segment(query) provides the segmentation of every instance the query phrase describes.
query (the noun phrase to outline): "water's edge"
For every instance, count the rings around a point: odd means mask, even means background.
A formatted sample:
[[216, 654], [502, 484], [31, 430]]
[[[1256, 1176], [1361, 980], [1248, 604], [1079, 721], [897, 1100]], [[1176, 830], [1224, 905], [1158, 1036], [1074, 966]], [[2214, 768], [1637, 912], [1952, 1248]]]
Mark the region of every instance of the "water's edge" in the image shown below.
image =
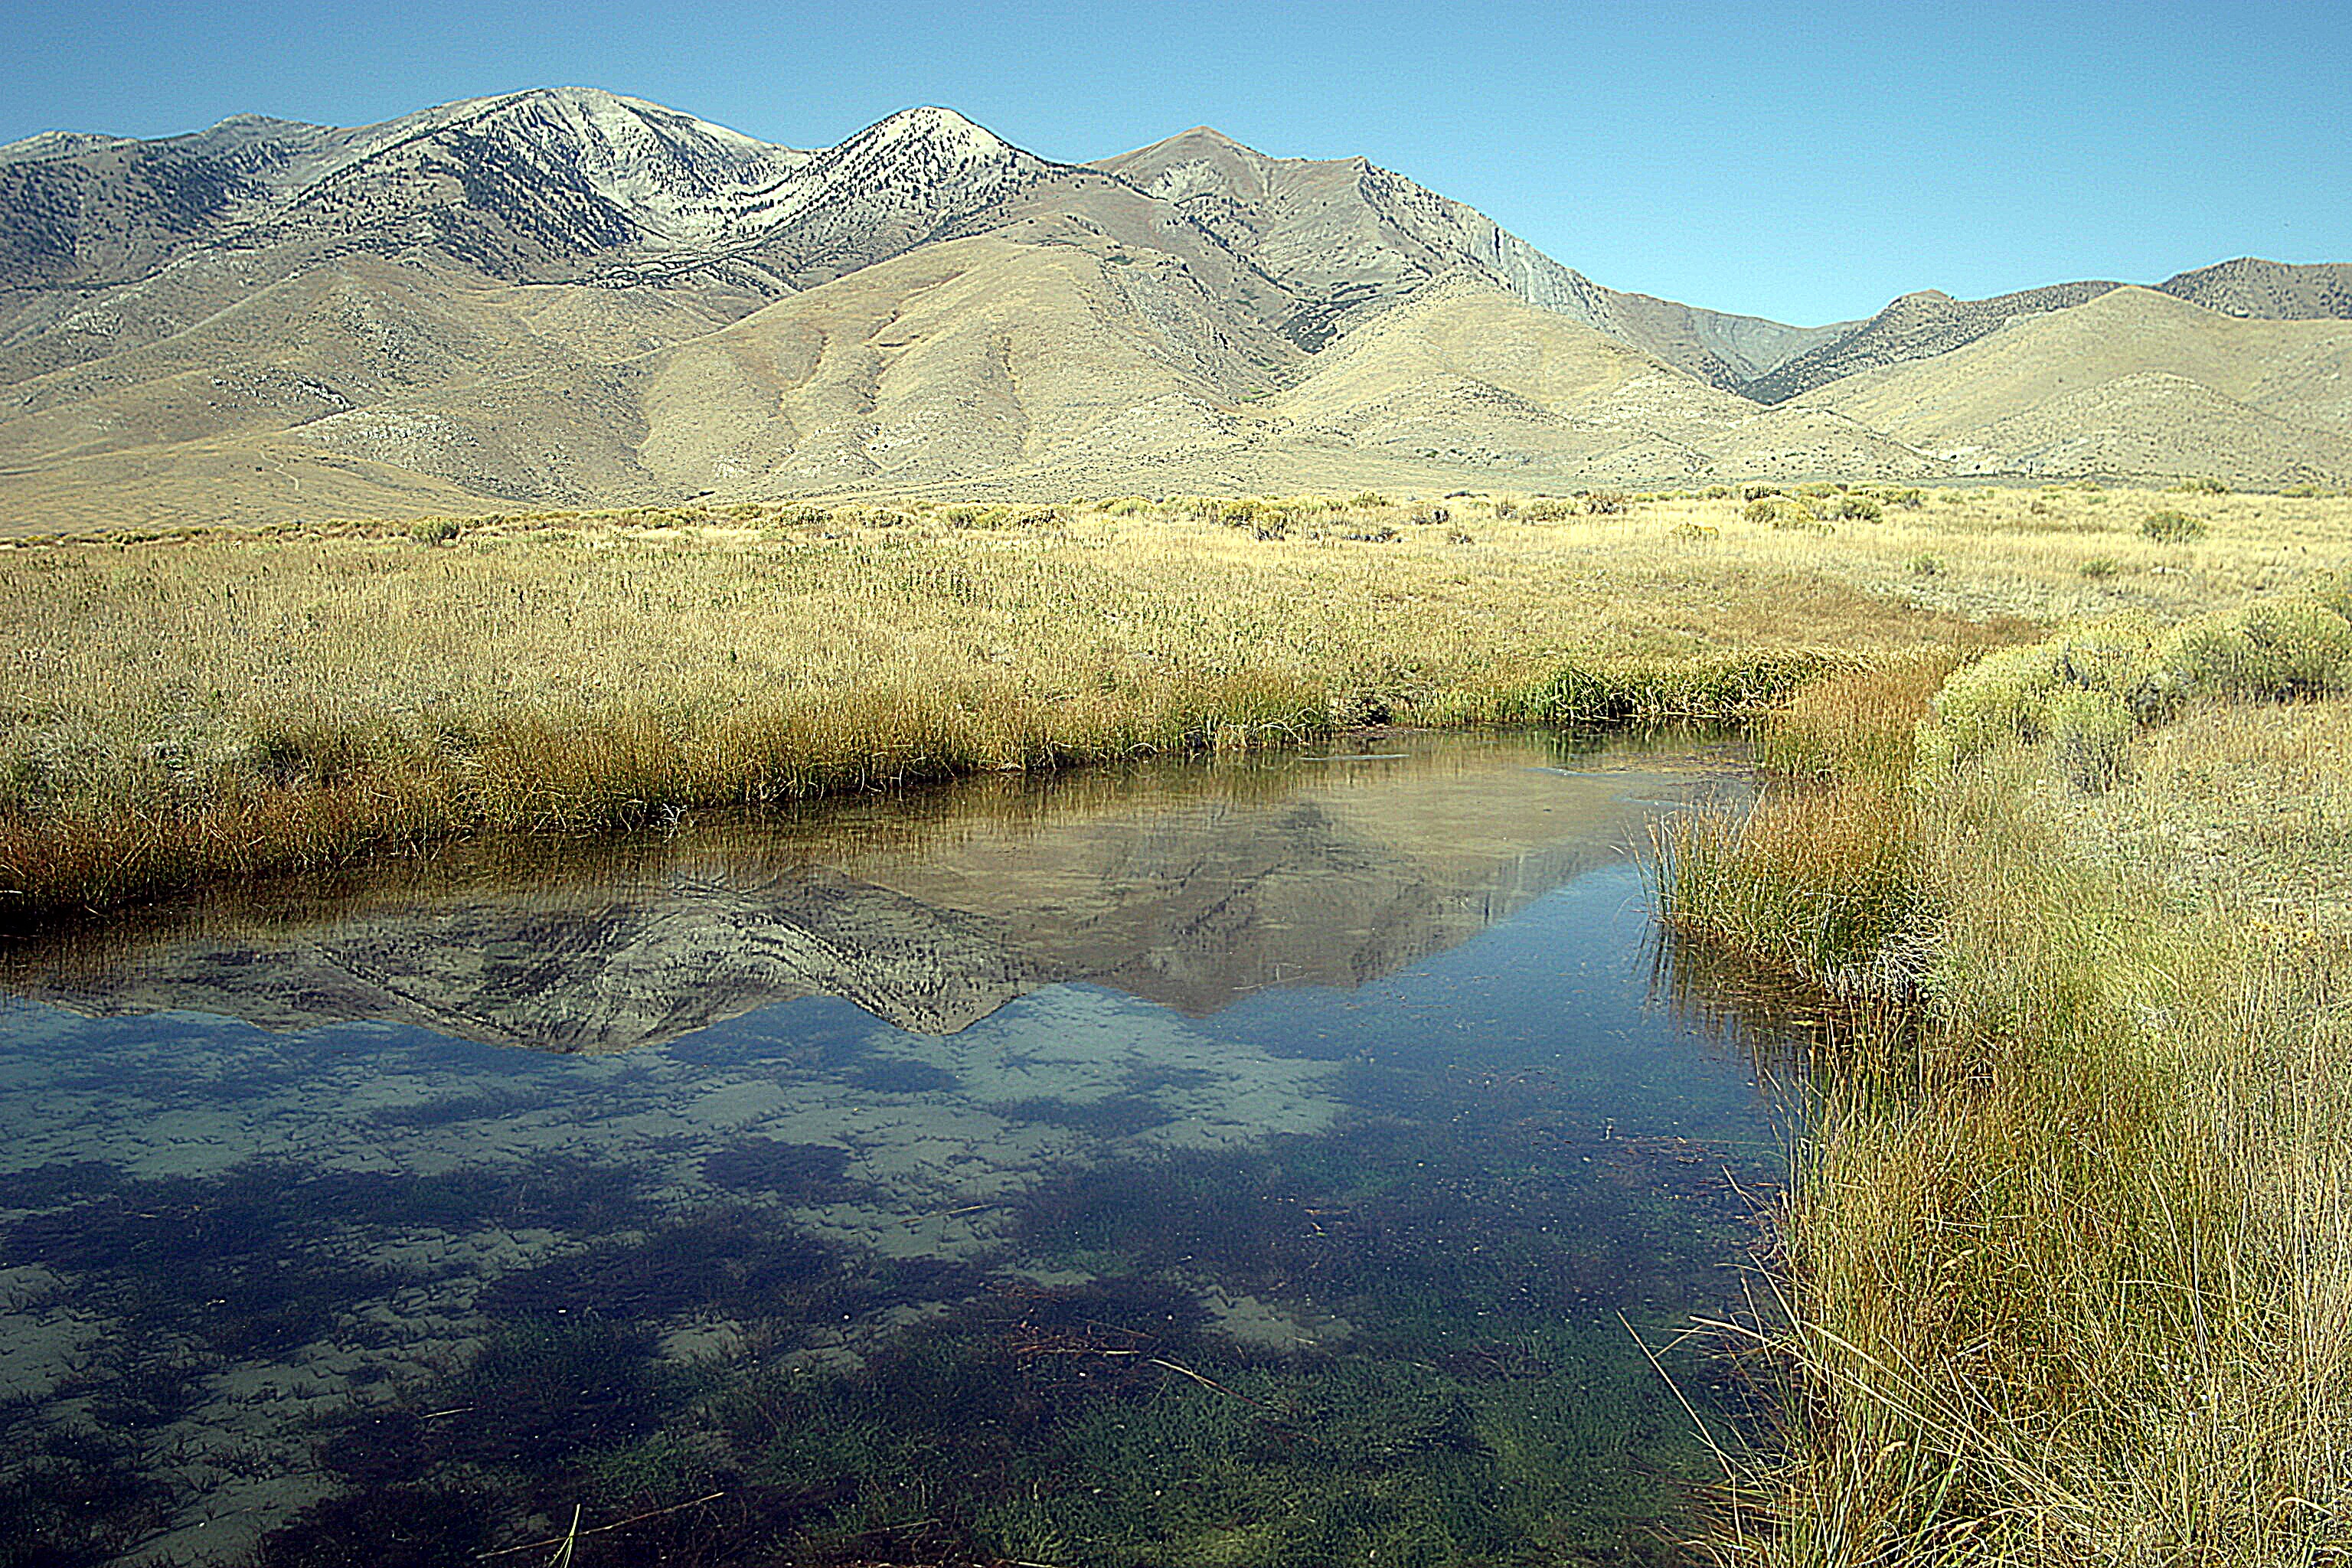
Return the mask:
[[[1698, 1436], [1632, 1336], [1661, 1345], [1735, 1298], [1785, 1141], [1747, 1044], [1669, 1002], [1633, 849], [1651, 814], [1743, 787], [1735, 751], [1504, 734], [1382, 737], [1352, 751], [991, 782], [617, 843], [467, 848], [13, 949], [0, 1063], [0, 1551], [37, 1546], [61, 1563], [459, 1562], [583, 1522], [575, 1562], [1186, 1563], [1675, 1562], [1710, 1468]], [[1701, 1416], [1736, 1429], [1747, 1394], [1687, 1342], [1665, 1354]]]

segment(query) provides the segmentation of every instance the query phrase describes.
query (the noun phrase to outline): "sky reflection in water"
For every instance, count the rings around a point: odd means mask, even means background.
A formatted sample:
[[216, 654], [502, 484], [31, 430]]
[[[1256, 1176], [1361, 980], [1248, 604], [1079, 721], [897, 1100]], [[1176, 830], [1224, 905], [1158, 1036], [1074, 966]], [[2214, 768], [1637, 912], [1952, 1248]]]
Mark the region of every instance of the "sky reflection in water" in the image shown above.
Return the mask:
[[[1729, 756], [1701, 746], [1579, 750], [1542, 737], [1384, 739], [1378, 760], [1275, 759], [980, 784], [621, 845], [483, 847], [184, 910], [12, 955], [0, 1039], [0, 1549], [58, 1563], [447, 1563], [583, 1525], [575, 1563], [1669, 1563], [1708, 1464], [1690, 1423], [1639, 1350], [1732, 1299], [1781, 1142], [1748, 1058], [1652, 999], [1653, 938], [1630, 848], [1660, 807], [1738, 789]], [[1740, 1397], [1720, 1367], [1685, 1347], [1667, 1360], [1704, 1417], [1728, 1430]]]

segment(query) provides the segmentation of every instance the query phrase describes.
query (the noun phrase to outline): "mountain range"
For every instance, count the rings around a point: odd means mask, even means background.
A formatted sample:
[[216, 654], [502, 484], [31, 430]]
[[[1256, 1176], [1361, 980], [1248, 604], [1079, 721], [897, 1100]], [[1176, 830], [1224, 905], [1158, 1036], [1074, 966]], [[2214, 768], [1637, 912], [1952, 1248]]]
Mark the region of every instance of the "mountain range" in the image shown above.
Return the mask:
[[161, 142], [49, 132], [0, 149], [0, 523], [26, 530], [862, 494], [1013, 496], [1468, 484], [1525, 489], [1742, 479], [2211, 474], [2252, 487], [2352, 478], [2352, 265], [2231, 260], [2146, 286], [2083, 280], [1976, 301], [1912, 292], [1864, 321], [1799, 327], [1605, 288], [1454, 201], [1368, 161], [1270, 158], [1202, 127], [1089, 165], [1047, 161], [942, 108], [908, 109], [822, 151], [777, 147], [655, 104], [572, 87], [465, 101], [352, 130], [244, 116]]

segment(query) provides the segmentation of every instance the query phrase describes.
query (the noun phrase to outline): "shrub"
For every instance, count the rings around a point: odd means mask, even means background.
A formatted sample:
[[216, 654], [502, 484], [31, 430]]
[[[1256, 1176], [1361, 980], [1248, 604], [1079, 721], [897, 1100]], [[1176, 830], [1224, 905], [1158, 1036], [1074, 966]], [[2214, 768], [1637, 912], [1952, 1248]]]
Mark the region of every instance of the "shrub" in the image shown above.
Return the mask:
[[1923, 576], [1934, 576], [1943, 574], [1947, 569], [1947, 563], [1940, 556], [1931, 553], [1921, 553], [1911, 558], [1908, 563], [1909, 569], [1914, 574]]
[[1751, 502], [1763, 498], [1777, 496], [1782, 493], [1779, 487], [1768, 484], [1751, 483], [1742, 488], [1740, 499]]
[[1918, 487], [1906, 487], [1885, 492], [1885, 499], [1891, 503], [1906, 510], [1919, 510], [1925, 505], [1926, 492]]
[[1124, 496], [1106, 501], [1102, 508], [1103, 511], [1112, 516], [1130, 517], [1145, 513], [1152, 509], [1152, 504], [1148, 499], [1141, 496]]
[[462, 525], [455, 519], [443, 518], [422, 521], [414, 525], [410, 531], [412, 539], [420, 543], [431, 547], [451, 542], [457, 538], [462, 531]]
[[1706, 541], [1719, 538], [1721, 531], [1716, 527], [1685, 521], [1675, 525], [1669, 531], [1669, 537], [1682, 541]]
[[2058, 766], [2079, 787], [2096, 794], [2109, 788], [2121, 778], [2135, 722], [2123, 699], [2109, 689], [2069, 689], [2052, 693], [2043, 706], [2042, 720]]
[[1523, 504], [1520, 514], [1528, 521], [1545, 522], [1563, 521], [1580, 514], [1576, 503], [1553, 498], [1535, 498]]
[[1917, 761], [1922, 771], [1947, 772], [2005, 742], [2038, 740], [2042, 697], [2056, 684], [2050, 651], [2040, 644], [1994, 652], [1954, 674], [1936, 696], [1929, 718], [1919, 726], [1916, 743]]
[[1452, 517], [1448, 508], [1433, 505], [1423, 505], [1415, 508], [1409, 515], [1407, 521], [1412, 523], [1427, 526], [1447, 523]]
[[1583, 510], [1589, 515], [1605, 515], [1621, 514], [1626, 511], [1632, 504], [1632, 499], [1623, 492], [1611, 489], [1596, 489], [1583, 493], [1581, 500]]
[[1822, 521], [1810, 503], [1803, 499], [1783, 496], [1761, 498], [1750, 502], [1743, 512], [1743, 518], [1750, 523], [1766, 524], [1776, 530], [1801, 529], [1824, 532], [1832, 531], [1830, 526]]
[[2245, 611], [2204, 616], [2180, 625], [2158, 642], [2155, 650], [2156, 673], [2136, 693], [2144, 710], [2162, 711], [2194, 695], [2286, 700], [2352, 689], [2352, 624], [2335, 606], [2315, 599], [2285, 604], [2261, 605]]
[[[2132, 617], [2118, 617], [2061, 633], [2036, 644], [1999, 651], [1956, 673], [1932, 703], [1930, 720], [1920, 727], [1918, 752], [1921, 766], [1948, 768], [1973, 758], [2005, 740], [2036, 742], [2053, 733], [2054, 699], [2059, 692], [2103, 692], [2129, 712], [2153, 674], [2148, 628]], [[2096, 730], [2089, 709], [2074, 703], [2067, 722], [2083, 734]]]
[[1931, 718], [1919, 728], [1917, 757], [1922, 770], [1957, 766], [2006, 739], [2059, 741], [2084, 787], [2102, 787], [2115, 776], [2101, 757], [2123, 742], [2113, 738], [2118, 711], [2141, 723], [2161, 721], [2196, 697], [2275, 701], [2352, 691], [2352, 617], [2323, 590], [2319, 596], [2200, 616], [2157, 637], [2136, 619], [2119, 618], [2063, 633], [2035, 645], [1997, 652], [1953, 676], [1935, 700]]
[[1517, 516], [1519, 510], [1518, 503], [1508, 496], [1496, 499], [1493, 504], [1493, 515], [1498, 520], [1508, 520]]
[[2149, 513], [2142, 521], [2139, 531], [2147, 538], [2162, 542], [2189, 542], [2206, 537], [2207, 528], [2202, 521], [2178, 510], [2167, 509]]
[[1368, 490], [1357, 493], [1348, 498], [1347, 505], [1351, 509], [1363, 510], [1384, 508], [1391, 503], [1383, 494]]
[[1732, 488], [1727, 485], [1717, 484], [1706, 487], [1700, 493], [1699, 499], [1710, 500], [1730, 499], [1735, 493]]
[[1850, 494], [1840, 498], [1832, 514], [1838, 518], [1865, 521], [1873, 522], [1883, 521], [1884, 509], [1877, 501]]
[[2106, 579], [2116, 575], [2120, 568], [2117, 561], [2113, 557], [2101, 556], [2090, 558], [2083, 563], [2078, 570], [2084, 577], [2095, 579]]
[[2221, 496], [2230, 494], [2230, 487], [2218, 478], [2204, 476], [2186, 479], [2171, 488], [2174, 492]]

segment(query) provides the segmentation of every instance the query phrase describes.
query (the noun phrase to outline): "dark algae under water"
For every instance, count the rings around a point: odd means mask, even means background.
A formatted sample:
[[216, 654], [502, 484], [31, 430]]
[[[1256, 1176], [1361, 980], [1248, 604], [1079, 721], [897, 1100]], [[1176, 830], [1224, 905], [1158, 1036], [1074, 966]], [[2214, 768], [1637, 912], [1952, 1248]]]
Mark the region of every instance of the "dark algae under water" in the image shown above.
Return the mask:
[[1759, 1419], [1734, 1373], [1685, 1331], [1739, 1300], [1785, 1136], [1749, 1052], [1668, 1000], [1633, 847], [1656, 812], [1739, 788], [1734, 756], [1708, 746], [1507, 736], [1386, 738], [1349, 752], [1000, 781], [609, 844], [470, 846], [338, 879], [283, 884], [11, 951], [0, 1017], [0, 1565], [549, 1563], [568, 1534], [575, 1564], [1640, 1564], [1681, 1563], [1715, 1460]]

